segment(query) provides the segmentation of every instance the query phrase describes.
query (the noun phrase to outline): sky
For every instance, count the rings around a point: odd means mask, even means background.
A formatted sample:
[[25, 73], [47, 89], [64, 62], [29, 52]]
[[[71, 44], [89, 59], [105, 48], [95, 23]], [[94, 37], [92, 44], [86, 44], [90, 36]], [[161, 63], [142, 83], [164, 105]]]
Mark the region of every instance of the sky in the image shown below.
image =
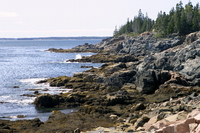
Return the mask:
[[[119, 27], [126, 23], [127, 19], [132, 20], [138, 13], [140, 8], [145, 15], [147, 11], [149, 18], [156, 19], [158, 12], [162, 11], [169, 12], [171, 8], [177, 6], [175, 5], [181, 1], [179, 0], [118, 0], [0, 0], [0, 38], [13, 38], [36, 37], [54, 37], [89, 36], [112, 36], [114, 30], [116, 26]], [[199, 0], [190, 0], [193, 5], [197, 4]], [[182, 0], [183, 4], [187, 4], [189, 0]]]

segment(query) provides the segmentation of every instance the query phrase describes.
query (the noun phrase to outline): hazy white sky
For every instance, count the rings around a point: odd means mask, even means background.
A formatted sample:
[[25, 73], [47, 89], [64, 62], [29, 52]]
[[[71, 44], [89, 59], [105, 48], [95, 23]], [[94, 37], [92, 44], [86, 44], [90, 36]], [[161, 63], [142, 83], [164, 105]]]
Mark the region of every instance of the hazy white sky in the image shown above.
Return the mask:
[[[47, 37], [58, 36], [62, 37], [73, 36], [112, 36], [115, 26], [120, 26], [126, 22], [127, 18], [132, 19], [138, 14], [140, 8], [145, 15], [148, 11], [148, 16], [155, 19], [159, 11], [165, 11], [168, 13], [170, 9], [180, 2], [180, 0], [0, 0], [0, 38], [7, 37]], [[190, 0], [195, 6], [198, 0]], [[187, 4], [189, 0], [182, 0], [183, 4]]]

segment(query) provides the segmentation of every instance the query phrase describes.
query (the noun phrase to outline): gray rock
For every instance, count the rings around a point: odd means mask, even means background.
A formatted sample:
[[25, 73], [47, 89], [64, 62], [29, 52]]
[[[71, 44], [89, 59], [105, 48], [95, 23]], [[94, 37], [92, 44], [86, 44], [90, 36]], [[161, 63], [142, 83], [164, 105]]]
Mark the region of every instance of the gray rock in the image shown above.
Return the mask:
[[56, 107], [54, 106], [59, 105], [59, 100], [62, 100], [60, 99], [59, 99], [59, 95], [54, 95], [44, 94], [39, 96], [35, 99], [34, 104], [38, 107], [48, 107], [46, 108], [51, 107]]
[[137, 87], [136, 89], [140, 92], [147, 94], [154, 93], [156, 89], [160, 88], [159, 87], [159, 85], [163, 84], [164, 82], [169, 80], [171, 78], [171, 74], [169, 72], [165, 71], [149, 69], [145, 69], [142, 71], [138, 72], [136, 76], [136, 80], [135, 83]]

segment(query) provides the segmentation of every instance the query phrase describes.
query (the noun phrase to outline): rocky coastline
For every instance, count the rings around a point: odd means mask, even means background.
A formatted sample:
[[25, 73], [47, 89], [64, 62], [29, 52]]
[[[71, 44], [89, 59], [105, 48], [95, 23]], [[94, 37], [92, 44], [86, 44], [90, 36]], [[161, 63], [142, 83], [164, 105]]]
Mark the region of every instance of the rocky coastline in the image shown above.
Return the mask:
[[68, 89], [73, 89], [69, 92], [56, 95], [44, 94], [38, 95], [34, 102], [36, 108], [52, 108], [57, 107], [78, 108], [78, 112], [73, 112], [69, 114], [65, 114], [59, 111], [53, 111], [46, 122], [41, 122], [39, 119], [14, 121], [0, 120], [0, 132], [58, 132], [62, 133], [69, 132], [90, 132], [94, 131], [99, 132], [103, 131], [108, 132], [167, 133], [181, 133], [192, 132], [196, 133], [200, 132], [200, 64], [200, 32], [191, 33], [185, 37], [180, 37], [177, 35], [172, 35], [167, 38], [158, 38], [154, 36], [154, 33], [146, 32], [138, 36], [130, 36], [126, 35], [117, 37], [113, 37], [102, 40], [98, 45], [86, 44], [70, 49], [49, 49], [50, 52], [92, 52], [98, 54], [88, 57], [82, 57], [82, 59], [68, 60], [72, 62], [85, 62], [104, 63], [101, 67], [97, 68], [90, 66], [90, 70], [75, 74], [71, 77], [63, 76], [44, 80], [37, 83], [48, 83], [52, 86], [62, 87]]

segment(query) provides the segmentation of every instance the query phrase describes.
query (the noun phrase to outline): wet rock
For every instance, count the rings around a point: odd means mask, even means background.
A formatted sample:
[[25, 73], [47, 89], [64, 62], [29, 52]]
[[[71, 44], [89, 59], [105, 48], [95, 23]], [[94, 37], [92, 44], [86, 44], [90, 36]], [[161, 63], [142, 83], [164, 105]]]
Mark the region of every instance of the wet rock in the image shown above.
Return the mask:
[[50, 85], [50, 86], [54, 86], [58, 87], [63, 86], [72, 78], [65, 76], [60, 76], [62, 77], [58, 77], [53, 79], [49, 81]]
[[34, 94], [39, 94], [39, 91], [35, 91]]
[[19, 88], [19, 86], [15, 86], [12, 88]]
[[83, 65], [83, 66], [80, 67], [82, 68], [95, 68], [92, 66], [87, 66]]
[[54, 107], [60, 104], [61, 101], [63, 100], [62, 97], [58, 96], [60, 95], [54, 95], [44, 94], [39, 96], [35, 99], [34, 104], [38, 107], [46, 107], [47, 108]]
[[25, 118], [25, 116], [23, 115], [17, 115], [17, 118]]

